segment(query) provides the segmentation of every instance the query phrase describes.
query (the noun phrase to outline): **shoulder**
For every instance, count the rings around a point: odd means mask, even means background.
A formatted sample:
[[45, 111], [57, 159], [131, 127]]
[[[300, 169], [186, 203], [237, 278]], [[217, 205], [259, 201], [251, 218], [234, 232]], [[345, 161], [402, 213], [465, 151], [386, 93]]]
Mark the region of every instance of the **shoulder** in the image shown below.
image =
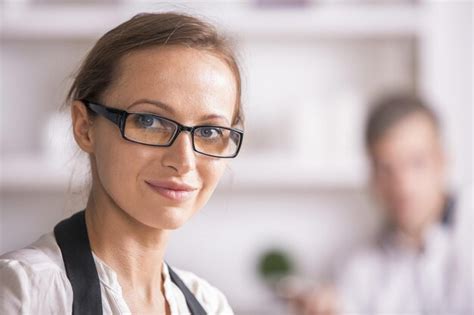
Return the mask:
[[172, 268], [185, 284], [203, 306], [209, 314], [218, 314], [227, 315], [234, 314], [224, 294], [218, 289], [212, 285], [204, 279], [191, 272], [172, 267]]
[[25, 248], [3, 254], [0, 258], [0, 277], [2, 280], [0, 284], [0, 296], [4, 302], [0, 307], [0, 313], [23, 313], [33, 309], [56, 312], [64, 309], [60, 308], [60, 300], [67, 300], [68, 295], [72, 295], [72, 291], [63, 266], [60, 252], [51, 232], [42, 236], [39, 240]]
[[58, 270], [56, 271], [64, 270], [64, 266], [60, 250], [57, 244], [53, 233], [51, 232], [42, 236], [35, 242], [24, 248], [6, 253], [0, 256], [0, 261], [3, 267], [5, 264], [12, 265], [20, 265], [30, 270], [39, 272], [47, 270]]
[[53, 275], [65, 275], [65, 269], [60, 250], [52, 232], [43, 235], [35, 242], [24, 248], [6, 253], [0, 256], [0, 271], [3, 276], [6, 272], [12, 275], [16, 275], [19, 277], [23, 275], [27, 276], [30, 281], [37, 280], [37, 278], [42, 278], [49, 277]]

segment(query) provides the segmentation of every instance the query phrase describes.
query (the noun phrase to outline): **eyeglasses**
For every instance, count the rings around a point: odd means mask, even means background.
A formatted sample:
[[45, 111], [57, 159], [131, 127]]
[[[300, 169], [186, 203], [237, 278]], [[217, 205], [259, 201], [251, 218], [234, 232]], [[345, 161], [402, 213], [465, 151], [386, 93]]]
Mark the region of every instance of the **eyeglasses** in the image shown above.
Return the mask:
[[182, 131], [190, 132], [192, 140], [193, 150], [201, 154], [213, 157], [222, 158], [232, 158], [236, 157], [241, 147], [243, 136], [243, 131], [233, 128], [210, 125], [202, 125], [191, 127], [183, 125], [170, 119], [153, 114], [147, 113], [129, 112], [110, 107], [86, 100], [82, 100], [88, 109], [95, 113], [103, 116], [118, 126], [123, 138], [129, 141], [141, 144], [159, 147], [167, 147], [171, 146]]

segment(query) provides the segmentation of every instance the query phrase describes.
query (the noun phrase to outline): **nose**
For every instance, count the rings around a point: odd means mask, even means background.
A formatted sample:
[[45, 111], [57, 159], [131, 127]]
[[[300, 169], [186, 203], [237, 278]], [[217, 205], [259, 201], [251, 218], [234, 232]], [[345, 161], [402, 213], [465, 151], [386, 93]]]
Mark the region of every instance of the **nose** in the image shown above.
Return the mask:
[[400, 170], [393, 175], [392, 188], [393, 190], [399, 198], [406, 198], [412, 195], [416, 192], [417, 181], [415, 175], [405, 170]]
[[169, 167], [175, 170], [179, 176], [187, 173], [191, 171], [196, 168], [196, 158], [195, 153], [192, 146], [192, 141], [191, 136], [189, 132], [181, 132], [170, 147], [166, 148], [163, 158], [162, 162], [165, 167]]

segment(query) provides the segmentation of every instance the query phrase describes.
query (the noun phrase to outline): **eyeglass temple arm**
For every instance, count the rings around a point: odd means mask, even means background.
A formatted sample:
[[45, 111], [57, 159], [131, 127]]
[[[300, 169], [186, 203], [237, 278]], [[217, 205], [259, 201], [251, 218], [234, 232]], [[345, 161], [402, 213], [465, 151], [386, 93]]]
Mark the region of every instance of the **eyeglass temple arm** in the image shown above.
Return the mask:
[[94, 112], [103, 116], [115, 124], [119, 126], [120, 126], [121, 122], [121, 116], [122, 118], [124, 112], [120, 110], [116, 110], [111, 108], [106, 108], [105, 106], [98, 104], [93, 103], [88, 101], [84, 101], [84, 104], [88, 107]]

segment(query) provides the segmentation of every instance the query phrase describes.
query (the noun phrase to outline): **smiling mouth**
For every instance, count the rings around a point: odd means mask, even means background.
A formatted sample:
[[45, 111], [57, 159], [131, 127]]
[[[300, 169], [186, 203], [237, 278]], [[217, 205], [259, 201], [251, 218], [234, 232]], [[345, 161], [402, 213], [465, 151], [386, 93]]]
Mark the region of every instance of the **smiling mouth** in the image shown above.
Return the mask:
[[194, 196], [197, 190], [197, 189], [189, 186], [176, 184], [166, 183], [160, 184], [162, 183], [152, 183], [148, 181], [145, 181], [148, 186], [154, 191], [166, 198], [173, 201], [182, 202], [187, 200]]

